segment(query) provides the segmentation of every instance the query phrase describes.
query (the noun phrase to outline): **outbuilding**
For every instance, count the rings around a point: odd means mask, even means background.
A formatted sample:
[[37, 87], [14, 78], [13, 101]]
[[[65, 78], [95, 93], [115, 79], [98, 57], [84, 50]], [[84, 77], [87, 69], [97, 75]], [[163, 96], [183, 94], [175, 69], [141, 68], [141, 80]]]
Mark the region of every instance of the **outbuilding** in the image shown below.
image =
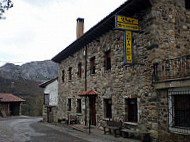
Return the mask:
[[0, 93], [0, 116], [4, 117], [11, 116], [17, 116], [21, 115], [21, 103], [26, 101], [12, 94], [6, 93]]

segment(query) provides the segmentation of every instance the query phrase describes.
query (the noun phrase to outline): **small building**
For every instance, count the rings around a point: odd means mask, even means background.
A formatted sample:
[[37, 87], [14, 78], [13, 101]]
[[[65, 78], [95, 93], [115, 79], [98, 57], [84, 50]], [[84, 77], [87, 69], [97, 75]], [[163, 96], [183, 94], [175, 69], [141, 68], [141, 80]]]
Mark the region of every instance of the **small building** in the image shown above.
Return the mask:
[[11, 116], [17, 116], [21, 115], [21, 103], [25, 101], [25, 100], [22, 99], [18, 97], [13, 95], [13, 94], [4, 93], [0, 93], [0, 116], [4, 117]]
[[43, 112], [43, 120], [46, 122], [56, 122], [57, 120], [56, 114], [57, 114], [58, 97], [58, 78], [54, 78], [54, 79], [49, 80], [39, 85], [42, 88], [44, 88], [44, 95]]

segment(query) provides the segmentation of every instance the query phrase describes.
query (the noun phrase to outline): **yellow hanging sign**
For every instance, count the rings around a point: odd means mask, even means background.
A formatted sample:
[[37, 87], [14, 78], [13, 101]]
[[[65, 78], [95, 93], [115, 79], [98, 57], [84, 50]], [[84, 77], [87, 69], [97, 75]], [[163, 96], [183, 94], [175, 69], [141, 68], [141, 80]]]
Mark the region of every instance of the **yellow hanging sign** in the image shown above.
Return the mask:
[[128, 17], [124, 16], [121, 16], [117, 15], [117, 22], [119, 22], [127, 24], [138, 25], [138, 19]]
[[133, 57], [132, 52], [132, 35], [131, 31], [126, 31], [125, 34], [125, 52], [126, 56], [125, 54], [126, 59], [125, 59], [127, 64], [131, 64], [132, 62], [132, 57], [133, 59], [132, 55]]
[[115, 28], [117, 29], [126, 30], [135, 31], [139, 31], [139, 23], [138, 19], [128, 17], [124, 16], [116, 15], [115, 18]]

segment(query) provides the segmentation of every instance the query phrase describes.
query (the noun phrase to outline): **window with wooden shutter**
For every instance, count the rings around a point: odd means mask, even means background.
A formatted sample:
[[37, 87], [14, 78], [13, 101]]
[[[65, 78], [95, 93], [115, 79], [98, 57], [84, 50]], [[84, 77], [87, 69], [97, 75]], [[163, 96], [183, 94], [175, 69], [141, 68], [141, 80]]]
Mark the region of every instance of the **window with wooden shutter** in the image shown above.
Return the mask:
[[70, 67], [69, 70], [69, 80], [72, 80], [72, 67]]
[[125, 121], [130, 122], [137, 122], [138, 120], [138, 113], [137, 102], [137, 98], [129, 98], [131, 99], [126, 99], [125, 102], [125, 109], [126, 113], [125, 111], [126, 116], [125, 117]]
[[190, 0], [185, 0], [185, 7], [186, 9], [190, 9]]
[[63, 69], [62, 71], [62, 80], [63, 84], [65, 80], [65, 73]]
[[95, 57], [92, 57], [90, 60], [90, 74], [95, 74]]
[[104, 99], [104, 106], [105, 118], [112, 118], [112, 100], [110, 99]]
[[105, 70], [110, 70], [111, 68], [111, 51], [110, 50], [106, 52], [105, 53]]
[[82, 63], [79, 63], [78, 66], [78, 77], [81, 78], [82, 76]]
[[68, 111], [71, 111], [71, 98], [69, 98], [68, 101], [67, 105]]
[[81, 99], [77, 99], [77, 113], [81, 113]]

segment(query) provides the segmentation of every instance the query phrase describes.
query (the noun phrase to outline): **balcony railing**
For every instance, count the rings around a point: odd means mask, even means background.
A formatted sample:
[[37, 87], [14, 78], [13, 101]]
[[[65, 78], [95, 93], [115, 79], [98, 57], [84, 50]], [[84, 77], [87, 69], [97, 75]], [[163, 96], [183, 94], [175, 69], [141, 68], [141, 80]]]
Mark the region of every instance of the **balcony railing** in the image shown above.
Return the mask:
[[181, 79], [185, 78], [190, 77], [190, 55], [186, 55], [188, 56], [185, 56], [177, 58], [166, 60], [160, 63], [155, 63], [153, 66], [153, 82], [164, 81], [176, 79]]

